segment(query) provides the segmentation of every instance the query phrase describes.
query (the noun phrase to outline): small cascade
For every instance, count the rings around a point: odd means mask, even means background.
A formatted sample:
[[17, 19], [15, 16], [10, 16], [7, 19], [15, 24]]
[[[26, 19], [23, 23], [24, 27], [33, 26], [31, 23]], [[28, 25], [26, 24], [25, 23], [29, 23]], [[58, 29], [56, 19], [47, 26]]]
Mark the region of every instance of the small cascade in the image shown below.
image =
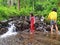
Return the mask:
[[1, 38], [8, 37], [12, 35], [16, 35], [17, 34], [15, 25], [11, 22], [7, 23], [9, 24], [8, 30], [5, 34], [1, 35]]

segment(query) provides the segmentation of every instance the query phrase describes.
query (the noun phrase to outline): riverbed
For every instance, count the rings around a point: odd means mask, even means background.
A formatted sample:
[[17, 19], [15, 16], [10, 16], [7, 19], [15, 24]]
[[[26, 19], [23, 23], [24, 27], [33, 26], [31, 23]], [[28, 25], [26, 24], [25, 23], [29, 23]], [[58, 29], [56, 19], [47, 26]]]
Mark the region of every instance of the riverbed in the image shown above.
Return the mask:
[[29, 32], [24, 31], [26, 32], [24, 32], [23, 30], [22, 32], [18, 32], [16, 35], [12, 35], [2, 38], [0, 38], [0, 45], [60, 45], [60, 35], [56, 35], [55, 32], [52, 36], [50, 33], [51, 32], [47, 33], [42, 32], [38, 31], [35, 31], [35, 33], [30, 35]]

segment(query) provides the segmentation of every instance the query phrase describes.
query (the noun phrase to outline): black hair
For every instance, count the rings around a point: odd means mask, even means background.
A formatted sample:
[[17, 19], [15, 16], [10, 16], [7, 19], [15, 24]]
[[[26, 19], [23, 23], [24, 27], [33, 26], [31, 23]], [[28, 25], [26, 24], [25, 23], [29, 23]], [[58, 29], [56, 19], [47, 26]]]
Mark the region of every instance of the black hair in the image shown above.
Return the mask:
[[33, 16], [33, 13], [29, 14], [32, 16]]
[[58, 9], [54, 8], [51, 10], [57, 12], [57, 10]]

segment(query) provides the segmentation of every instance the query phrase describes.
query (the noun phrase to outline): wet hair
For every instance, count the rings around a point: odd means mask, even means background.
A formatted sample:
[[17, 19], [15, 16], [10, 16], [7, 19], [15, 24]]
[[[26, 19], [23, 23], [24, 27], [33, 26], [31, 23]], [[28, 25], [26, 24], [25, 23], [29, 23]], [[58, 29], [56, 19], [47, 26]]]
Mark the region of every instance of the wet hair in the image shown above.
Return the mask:
[[33, 16], [33, 13], [30, 13], [31, 16]]
[[57, 12], [57, 10], [58, 9], [54, 8], [51, 10]]

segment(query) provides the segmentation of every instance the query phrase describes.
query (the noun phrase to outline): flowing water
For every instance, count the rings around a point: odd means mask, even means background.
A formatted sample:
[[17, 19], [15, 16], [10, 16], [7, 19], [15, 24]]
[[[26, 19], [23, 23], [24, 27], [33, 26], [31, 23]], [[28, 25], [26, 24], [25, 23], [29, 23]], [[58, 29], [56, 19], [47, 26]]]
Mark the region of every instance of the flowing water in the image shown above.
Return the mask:
[[8, 30], [5, 34], [1, 35], [1, 38], [7, 37], [12, 35], [16, 35], [17, 34], [16, 30], [16, 26], [15, 28], [14, 24], [11, 23], [13, 22], [9, 22], [10, 27], [9, 25]]
[[[43, 32], [35, 31], [35, 34], [31, 34], [31, 36], [29, 33], [25, 32], [20, 33], [16, 34], [15, 32], [16, 35], [11, 34], [11, 36], [9, 35], [3, 34], [6, 36], [2, 36], [5, 38], [0, 38], [0, 45], [60, 45], [60, 35], [57, 34], [53, 34], [53, 35], [49, 33], [45, 34]], [[10, 37], [7, 37], [8, 36]]]
[[50, 32], [46, 32], [45, 30], [45, 32], [35, 31], [35, 33], [33, 34], [29, 34], [29, 32], [25, 31], [26, 32], [22, 31], [22, 32], [23, 33], [19, 32], [20, 33], [16, 32], [16, 28], [12, 22], [9, 23], [10, 26], [8, 27], [8, 31], [4, 34], [0, 36], [0, 45], [60, 45], [60, 31], [59, 34], [53, 33], [55, 34], [50, 34]]

